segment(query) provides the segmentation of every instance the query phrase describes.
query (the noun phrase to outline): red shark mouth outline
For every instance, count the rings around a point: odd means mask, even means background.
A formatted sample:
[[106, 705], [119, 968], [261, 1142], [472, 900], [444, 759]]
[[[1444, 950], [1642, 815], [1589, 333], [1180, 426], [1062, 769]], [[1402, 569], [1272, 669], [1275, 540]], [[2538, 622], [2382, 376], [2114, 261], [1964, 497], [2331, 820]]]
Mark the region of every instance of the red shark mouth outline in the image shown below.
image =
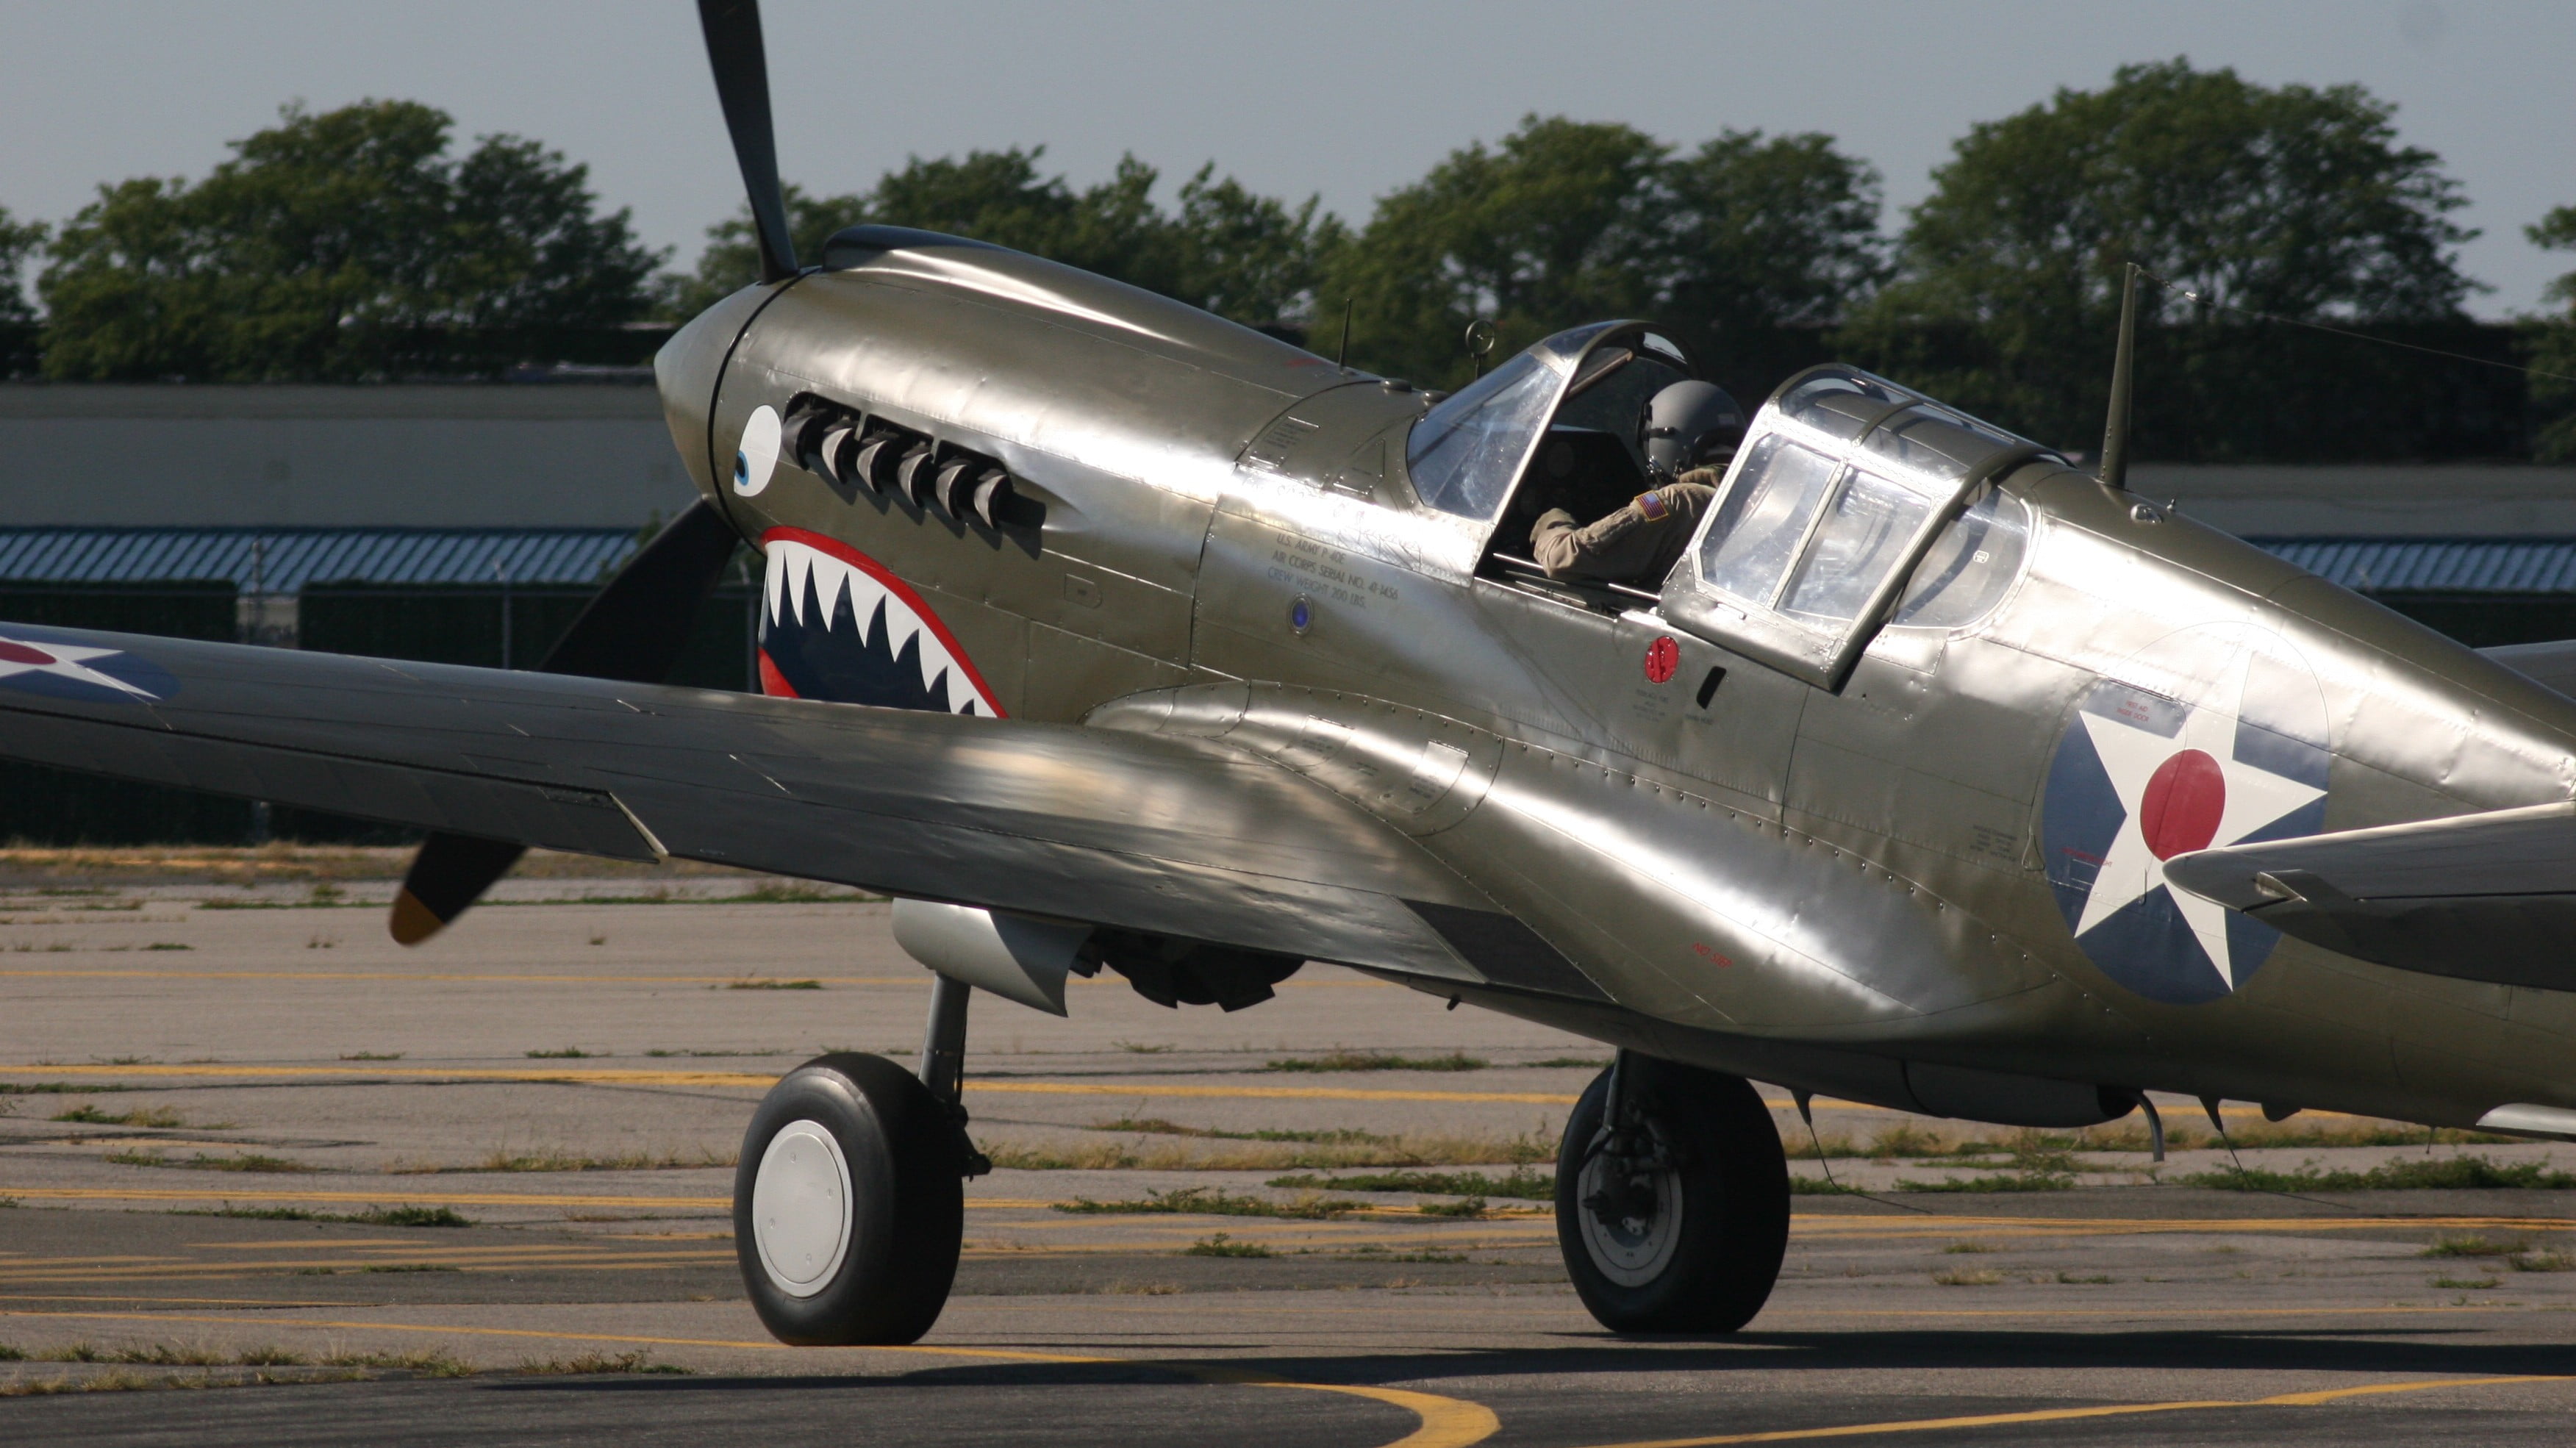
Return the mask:
[[[778, 543], [802, 546], [865, 575], [922, 626], [972, 692], [971, 704], [992, 718], [1009, 718], [961, 642], [920, 594], [883, 564], [839, 540], [809, 530], [781, 525], [765, 530], [760, 539], [764, 556]], [[765, 647], [760, 650], [757, 661], [763, 692], [780, 697], [802, 697], [776, 666]], [[785, 575], [782, 571], [773, 583], [765, 584], [762, 605], [764, 623], [795, 605], [784, 601]]]

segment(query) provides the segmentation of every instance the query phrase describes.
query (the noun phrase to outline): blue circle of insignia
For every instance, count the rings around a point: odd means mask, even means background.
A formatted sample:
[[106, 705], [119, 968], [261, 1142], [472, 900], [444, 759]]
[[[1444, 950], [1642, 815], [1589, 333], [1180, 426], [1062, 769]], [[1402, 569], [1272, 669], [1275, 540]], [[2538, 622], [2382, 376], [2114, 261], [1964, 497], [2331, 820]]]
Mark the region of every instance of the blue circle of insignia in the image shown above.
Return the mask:
[[1310, 600], [1302, 595], [1295, 599], [1290, 608], [1290, 620], [1293, 632], [1302, 634], [1310, 627], [1313, 615]]
[[[2147, 999], [2177, 1005], [2219, 1000], [2242, 988], [2270, 957], [2281, 933], [2242, 913], [2191, 899], [2188, 909], [2159, 873], [2107, 879], [2104, 872], [2129, 816], [2084, 719], [2089, 716], [2171, 739], [2178, 754], [2193, 706], [2112, 679], [2096, 683], [2069, 719], [2052, 757], [2045, 785], [2039, 830], [2048, 881], [2077, 947], [2115, 983]], [[2318, 791], [2316, 798], [2235, 838], [2211, 840], [2211, 848], [2307, 835], [2323, 830], [2328, 769], [2323, 703], [2312, 673], [2259, 655], [2249, 668], [2226, 770], [2257, 769]], [[2094, 909], [2095, 893], [2113, 891]]]

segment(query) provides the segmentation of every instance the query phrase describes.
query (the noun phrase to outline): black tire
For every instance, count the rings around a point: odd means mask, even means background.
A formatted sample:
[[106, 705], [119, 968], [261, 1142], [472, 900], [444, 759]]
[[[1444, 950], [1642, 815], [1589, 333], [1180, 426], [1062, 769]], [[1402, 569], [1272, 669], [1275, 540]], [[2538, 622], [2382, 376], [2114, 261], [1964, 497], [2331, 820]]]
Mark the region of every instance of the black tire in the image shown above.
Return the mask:
[[[953, 1282], [962, 1240], [962, 1184], [958, 1156], [959, 1130], [948, 1108], [911, 1073], [881, 1057], [852, 1053], [821, 1056], [789, 1072], [762, 1100], [744, 1137], [733, 1195], [737, 1254], [750, 1299], [764, 1325], [781, 1341], [795, 1345], [900, 1345], [918, 1340], [936, 1322]], [[769, 1170], [768, 1217], [755, 1219], [765, 1164]]]
[[1611, 1075], [1605, 1071], [1584, 1093], [1568, 1120], [1556, 1175], [1556, 1212], [1561, 1251], [1576, 1292], [1598, 1322], [1617, 1333], [1729, 1333], [1747, 1324], [1766, 1302], [1783, 1261], [1789, 1222], [1788, 1177], [1778, 1132], [1757, 1091], [1741, 1078], [1632, 1055], [1623, 1058], [1628, 1120], [1643, 1127], [1667, 1164], [1622, 1174], [1607, 1151], [1604, 1117]]

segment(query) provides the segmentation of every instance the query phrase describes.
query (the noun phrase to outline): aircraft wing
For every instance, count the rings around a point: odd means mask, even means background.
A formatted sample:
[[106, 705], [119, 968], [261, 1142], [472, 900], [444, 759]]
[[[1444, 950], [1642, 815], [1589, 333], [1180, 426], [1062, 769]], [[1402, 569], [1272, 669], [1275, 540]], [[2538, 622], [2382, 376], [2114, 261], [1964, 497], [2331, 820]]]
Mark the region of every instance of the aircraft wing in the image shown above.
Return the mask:
[[1480, 978], [1426, 919], [1511, 921], [1403, 836], [1291, 772], [1212, 742], [1102, 729], [11, 624], [0, 639], [0, 756], [478, 837], [640, 861], [666, 855], [1225, 945], [1476, 982]]
[[2238, 910], [2293, 936], [2360, 959], [2418, 972], [2503, 984], [2576, 991], [2576, 812], [2576, 803], [2557, 803], [2377, 828], [2244, 845], [2177, 856], [2163, 866], [2170, 883]]

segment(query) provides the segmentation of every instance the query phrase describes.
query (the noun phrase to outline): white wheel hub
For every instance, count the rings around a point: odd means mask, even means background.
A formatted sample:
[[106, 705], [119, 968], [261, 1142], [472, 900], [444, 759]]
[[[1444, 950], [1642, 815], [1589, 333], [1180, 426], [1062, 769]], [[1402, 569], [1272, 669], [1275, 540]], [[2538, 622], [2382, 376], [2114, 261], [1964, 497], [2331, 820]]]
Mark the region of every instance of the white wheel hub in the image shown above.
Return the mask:
[[1606, 1222], [1588, 1204], [1595, 1195], [1615, 1186], [1614, 1169], [1606, 1153], [1597, 1153], [1585, 1165], [1577, 1183], [1577, 1217], [1582, 1240], [1594, 1268], [1618, 1287], [1638, 1288], [1651, 1284], [1670, 1266], [1681, 1238], [1684, 1203], [1680, 1172], [1668, 1165], [1649, 1171], [1653, 1206], [1644, 1216], [1622, 1216]]
[[757, 1170], [752, 1195], [752, 1220], [758, 1255], [769, 1278], [780, 1291], [800, 1299], [818, 1294], [832, 1281], [848, 1251], [853, 1225], [852, 1184], [847, 1162], [834, 1135], [822, 1123], [800, 1119], [781, 1128], [768, 1144]]

